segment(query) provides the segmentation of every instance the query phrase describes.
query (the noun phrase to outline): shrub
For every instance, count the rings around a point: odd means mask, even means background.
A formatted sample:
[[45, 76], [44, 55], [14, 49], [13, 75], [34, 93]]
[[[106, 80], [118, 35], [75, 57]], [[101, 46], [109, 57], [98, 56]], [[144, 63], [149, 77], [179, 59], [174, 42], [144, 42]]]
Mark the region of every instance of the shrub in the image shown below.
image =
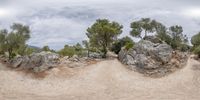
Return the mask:
[[132, 43], [126, 43], [125, 45], [125, 49], [128, 50], [132, 48], [133, 48], [134, 44]]
[[122, 47], [124, 47], [128, 49], [132, 48], [134, 44], [133, 40], [129, 37], [127, 36], [125, 37], [124, 37], [116, 41], [112, 44], [111, 51], [115, 52], [117, 55], [119, 53]]
[[200, 46], [197, 46], [193, 51], [194, 53], [198, 55], [199, 59], [200, 57]]
[[84, 54], [82, 46], [78, 43], [77, 44], [72, 46], [66, 45], [65, 44], [64, 48], [57, 52], [59, 53], [59, 54], [63, 56], [67, 56], [72, 57], [74, 55], [83, 56]]
[[200, 31], [199, 33], [195, 35], [191, 38], [191, 43], [194, 45], [192, 46], [196, 46], [200, 45]]

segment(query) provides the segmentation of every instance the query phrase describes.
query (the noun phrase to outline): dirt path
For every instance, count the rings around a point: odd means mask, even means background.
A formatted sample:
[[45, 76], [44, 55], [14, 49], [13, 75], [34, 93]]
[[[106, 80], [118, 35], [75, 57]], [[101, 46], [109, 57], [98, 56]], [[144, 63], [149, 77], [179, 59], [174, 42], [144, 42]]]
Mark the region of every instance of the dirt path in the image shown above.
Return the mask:
[[[136, 72], [130, 71], [123, 66], [118, 60], [113, 60], [103, 61], [91, 66], [82, 69], [76, 74], [71, 77], [60, 77], [54, 76], [60, 73], [59, 69], [54, 69], [53, 74], [49, 75], [43, 79], [34, 79], [27, 75], [14, 71], [9, 70], [4, 67], [0, 63], [0, 100], [200, 100], [200, 63], [190, 59], [188, 62], [187, 66], [183, 69], [165, 77], [156, 79], [145, 77], [140, 74]], [[70, 71], [68, 70], [62, 69], [62, 73], [64, 71]]]

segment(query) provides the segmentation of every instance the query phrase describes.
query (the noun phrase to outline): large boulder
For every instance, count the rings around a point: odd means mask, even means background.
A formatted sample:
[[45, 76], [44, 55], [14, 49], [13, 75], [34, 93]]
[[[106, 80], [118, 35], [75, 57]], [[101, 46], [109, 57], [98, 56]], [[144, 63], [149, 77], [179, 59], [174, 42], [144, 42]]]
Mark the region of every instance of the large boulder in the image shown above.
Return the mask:
[[137, 67], [145, 68], [149, 69], [156, 68], [162, 65], [167, 63], [171, 60], [172, 54], [172, 48], [168, 45], [164, 43], [153, 43], [149, 41], [145, 40], [142, 40], [137, 43], [136, 43], [134, 47], [127, 51], [128, 50], [122, 49], [119, 53], [119, 60], [123, 62], [122, 63], [129, 65], [133, 65]]
[[35, 72], [41, 72], [46, 70], [50, 68], [56, 67], [59, 63], [59, 55], [54, 53], [48, 52], [43, 52], [39, 53], [35, 53], [29, 56], [16, 57], [15, 59], [11, 61], [12, 67], [18, 68], [18, 67], [26, 69], [31, 69]]
[[187, 53], [183, 53], [178, 51], [173, 51], [171, 47], [165, 43], [154, 43], [150, 41], [146, 40], [142, 40], [137, 43], [136, 43], [134, 47], [128, 50], [124, 49], [123, 49], [120, 51], [118, 56], [120, 61], [124, 64], [128, 65], [127, 67], [132, 70], [137, 70], [137, 71], [149, 76], [163, 76], [179, 68], [182, 68], [187, 61], [188, 55]]

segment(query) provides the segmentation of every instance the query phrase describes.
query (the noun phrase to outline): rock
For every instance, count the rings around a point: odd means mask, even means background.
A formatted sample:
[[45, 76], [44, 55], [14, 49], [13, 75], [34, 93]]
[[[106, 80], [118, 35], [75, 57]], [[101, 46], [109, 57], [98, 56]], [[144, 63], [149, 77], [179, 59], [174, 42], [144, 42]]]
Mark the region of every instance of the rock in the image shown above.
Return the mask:
[[155, 36], [148, 36], [144, 37], [144, 40], [151, 41], [153, 43], [163, 43], [162, 40]]
[[121, 61], [126, 64], [130, 65], [134, 65], [138, 67], [145, 68], [150, 68], [148, 69], [160, 67], [158, 65], [169, 62], [171, 58], [172, 54], [172, 49], [169, 45], [165, 44], [152, 43], [152, 42], [146, 40], [142, 40], [135, 44], [134, 48], [133, 48], [128, 51], [120, 51], [119, 56], [120, 61]]
[[135, 70], [133, 69], [135, 69], [142, 73], [150, 75], [152, 75], [156, 73], [160, 75], [164, 75], [167, 73], [171, 72], [175, 69], [177, 68], [181, 68], [187, 60], [188, 56], [187, 57], [187, 53], [177, 52], [179, 51], [173, 51], [171, 47], [165, 43], [154, 43], [150, 41], [146, 40], [142, 40], [137, 43], [136, 43], [134, 47], [128, 50], [122, 48], [122, 49], [119, 53], [118, 57], [120, 61], [124, 64], [128, 65], [129, 69]]
[[17, 57], [13, 60], [12, 59], [11, 63], [14, 68], [20, 67], [26, 69], [33, 69], [34, 72], [41, 72], [46, 70], [50, 68], [56, 67], [59, 63], [59, 55], [54, 53], [48, 52], [43, 52], [39, 53], [35, 53], [29, 56]]
[[70, 58], [68, 59], [71, 61], [76, 62], [80, 61], [78, 56], [76, 55], [74, 55]]
[[20, 67], [21, 63], [22, 65], [23, 59], [22, 57], [17, 57], [19, 58], [15, 59], [12, 61], [13, 65], [12, 67], [16, 68]]
[[90, 52], [89, 57], [91, 58], [95, 58], [99, 59], [102, 58], [102, 54], [94, 52]]

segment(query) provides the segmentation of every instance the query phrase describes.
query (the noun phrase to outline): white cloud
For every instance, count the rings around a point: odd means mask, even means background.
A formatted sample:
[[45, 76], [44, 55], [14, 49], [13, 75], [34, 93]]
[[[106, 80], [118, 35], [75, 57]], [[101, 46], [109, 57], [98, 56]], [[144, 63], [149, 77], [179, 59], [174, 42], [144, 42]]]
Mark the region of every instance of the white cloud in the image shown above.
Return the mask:
[[188, 8], [181, 12], [184, 14], [184, 15], [189, 17], [196, 18], [200, 18], [200, 7], [190, 7], [192, 8]]

